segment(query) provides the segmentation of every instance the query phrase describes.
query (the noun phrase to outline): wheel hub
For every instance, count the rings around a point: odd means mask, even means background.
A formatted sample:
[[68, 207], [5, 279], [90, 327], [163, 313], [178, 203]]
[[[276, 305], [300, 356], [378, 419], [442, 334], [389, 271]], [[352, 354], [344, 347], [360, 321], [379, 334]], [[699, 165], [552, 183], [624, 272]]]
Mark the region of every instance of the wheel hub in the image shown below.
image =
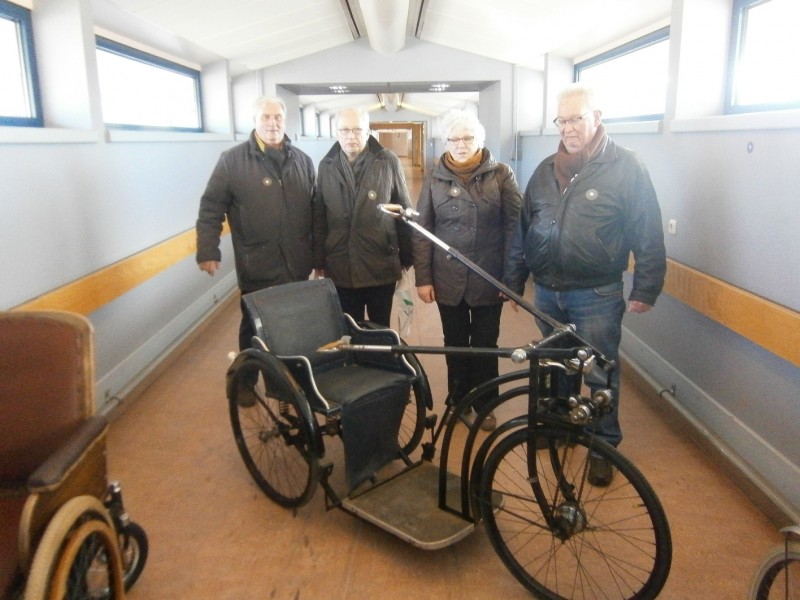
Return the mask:
[[577, 504], [572, 502], [566, 502], [557, 507], [554, 512], [554, 516], [556, 523], [554, 530], [555, 535], [563, 541], [578, 533], [582, 532], [585, 528], [587, 523], [585, 511]]

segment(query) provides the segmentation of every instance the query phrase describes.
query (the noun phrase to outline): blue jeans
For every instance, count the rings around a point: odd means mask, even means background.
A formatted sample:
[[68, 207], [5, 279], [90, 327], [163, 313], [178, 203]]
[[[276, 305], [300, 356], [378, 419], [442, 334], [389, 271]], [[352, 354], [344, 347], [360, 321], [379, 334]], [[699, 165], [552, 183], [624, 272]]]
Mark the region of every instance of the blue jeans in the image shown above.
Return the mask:
[[[562, 291], [554, 291], [539, 285], [535, 285], [535, 306], [543, 313], [562, 323], [571, 323], [575, 325], [577, 334], [591, 344], [609, 360], [618, 361], [618, 351], [621, 338], [621, 325], [626, 306], [623, 294], [623, 282], [597, 287]], [[587, 429], [591, 430], [598, 436], [614, 446], [618, 445], [623, 438], [618, 418], [618, 409], [620, 385], [620, 368], [618, 364], [611, 378], [612, 402], [612, 411]], [[607, 387], [606, 374], [598, 366], [585, 379], [585, 383], [593, 391]], [[548, 335], [554, 328], [538, 319], [537, 323], [543, 335]]]

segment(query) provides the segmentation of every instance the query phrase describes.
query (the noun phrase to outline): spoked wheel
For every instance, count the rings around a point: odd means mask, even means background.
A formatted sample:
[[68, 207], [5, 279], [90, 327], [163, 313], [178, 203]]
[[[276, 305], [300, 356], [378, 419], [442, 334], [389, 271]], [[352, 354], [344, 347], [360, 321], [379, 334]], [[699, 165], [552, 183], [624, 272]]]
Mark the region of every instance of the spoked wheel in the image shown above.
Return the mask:
[[412, 385], [401, 424], [398, 438], [399, 446], [403, 454], [408, 456], [417, 448], [424, 434], [426, 413], [426, 407], [432, 407], [432, 397], [426, 373], [415, 355], [407, 354], [406, 358], [418, 375]]
[[122, 563], [124, 587], [126, 591], [130, 590], [138, 579], [142, 572], [146, 563], [149, 548], [147, 535], [142, 527], [134, 522], [130, 522], [118, 532], [119, 547]]
[[789, 541], [788, 552], [786, 546], [782, 544], [774, 549], [762, 565], [756, 577], [749, 596], [750, 600], [800, 600], [800, 542]]
[[[417, 448], [423, 437], [425, 429], [426, 408], [433, 409], [433, 401], [427, 374], [415, 354], [408, 353], [403, 355], [418, 376], [413, 381], [408, 400], [401, 423], [398, 438], [398, 445], [403, 455], [408, 456]], [[364, 321], [358, 325], [367, 329], [386, 329], [385, 326], [369, 321]], [[401, 337], [400, 344], [407, 345]], [[389, 339], [385, 343], [395, 343]]]
[[252, 477], [268, 497], [281, 506], [296, 507], [306, 504], [313, 496], [319, 476], [319, 458], [314, 441], [314, 417], [290, 380], [287, 372], [277, 359], [265, 353], [240, 354], [231, 366], [228, 385], [230, 415], [234, 437], [240, 453]]
[[[552, 600], [601, 598], [611, 600], [656, 598], [667, 578], [671, 562], [671, 538], [665, 514], [653, 490], [634, 465], [611, 446], [581, 433], [555, 428], [542, 428], [537, 435], [547, 440], [546, 447], [535, 452], [538, 484], [536, 493], [528, 471], [528, 444], [526, 430], [517, 430], [499, 442], [486, 461], [480, 488], [481, 511], [491, 542], [501, 559], [519, 581], [538, 597]], [[608, 487], [594, 487], [586, 481], [590, 445], [592, 452], [610, 461], [616, 472]], [[546, 519], [535, 494], [539, 495], [552, 519]]]
[[35, 553], [26, 585], [24, 599], [31, 600], [118, 600], [124, 597], [124, 588], [121, 558], [116, 533], [102, 503], [94, 497], [82, 496], [71, 499], [59, 510], [48, 525]]

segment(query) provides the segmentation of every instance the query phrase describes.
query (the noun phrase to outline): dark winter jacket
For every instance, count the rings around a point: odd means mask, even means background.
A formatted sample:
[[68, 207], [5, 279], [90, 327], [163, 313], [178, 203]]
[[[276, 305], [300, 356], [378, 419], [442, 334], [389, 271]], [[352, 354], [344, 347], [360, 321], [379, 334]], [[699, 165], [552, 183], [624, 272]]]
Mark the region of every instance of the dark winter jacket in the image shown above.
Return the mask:
[[554, 170], [555, 155], [548, 157], [537, 167], [526, 189], [520, 219], [520, 225], [506, 265], [507, 284], [516, 292], [521, 292], [529, 272], [537, 284], [556, 290], [592, 288], [621, 281], [623, 272], [627, 269], [631, 251], [635, 259], [635, 269], [630, 299], [653, 305], [662, 288], [666, 269], [665, 251], [661, 215], [655, 191], [646, 168], [635, 153], [608, 140], [602, 150], [585, 165], [562, 195], [559, 191]]
[[[521, 200], [520, 192], [513, 173], [509, 166], [495, 161], [488, 150], [484, 150], [483, 161], [465, 184], [440, 161], [427, 177], [416, 208], [419, 213], [417, 222], [498, 280], [503, 281], [504, 259], [516, 229]], [[449, 259], [445, 251], [417, 233], [414, 238], [414, 259], [416, 286], [433, 285], [437, 303], [456, 307], [463, 299], [469, 306], [484, 306], [502, 302], [497, 289], [458, 261]]]
[[380, 204], [397, 204], [407, 208], [410, 204], [402, 165], [395, 154], [381, 146], [371, 135], [367, 142], [361, 176], [354, 190], [343, 172], [340, 143], [336, 142], [319, 164], [315, 202], [319, 209], [319, 218], [315, 222], [315, 267], [325, 269], [326, 274], [338, 287], [357, 288], [390, 284], [400, 279], [401, 266], [411, 266], [411, 234], [407, 225], [378, 209]]
[[249, 140], [222, 153], [210, 178], [201, 200], [197, 225], [197, 263], [222, 259], [219, 245], [223, 220], [227, 218], [230, 226], [239, 288], [245, 293], [274, 285], [308, 278], [313, 268], [312, 212], [315, 176], [313, 163], [307, 155], [292, 145], [288, 137], [283, 140], [288, 156], [279, 170], [259, 148], [253, 131]]

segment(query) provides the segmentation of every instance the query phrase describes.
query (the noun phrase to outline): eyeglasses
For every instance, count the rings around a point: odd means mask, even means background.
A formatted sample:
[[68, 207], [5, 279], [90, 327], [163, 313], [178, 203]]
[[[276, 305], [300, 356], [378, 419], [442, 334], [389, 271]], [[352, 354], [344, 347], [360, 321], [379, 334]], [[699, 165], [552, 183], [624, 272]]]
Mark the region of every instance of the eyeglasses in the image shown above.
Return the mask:
[[590, 113], [586, 113], [580, 116], [567, 119], [559, 118], [558, 117], [553, 120], [553, 122], [557, 127], [561, 129], [565, 128], [569, 123], [573, 128], [578, 126]]
[[347, 137], [352, 134], [357, 137], [361, 136], [364, 130], [360, 128], [342, 128], [338, 129], [338, 133], [343, 137]]
[[447, 138], [448, 143], [454, 146], [458, 146], [460, 142], [465, 144], [463, 145], [469, 146], [474, 142], [475, 138], [474, 136], [466, 136], [458, 138]]

